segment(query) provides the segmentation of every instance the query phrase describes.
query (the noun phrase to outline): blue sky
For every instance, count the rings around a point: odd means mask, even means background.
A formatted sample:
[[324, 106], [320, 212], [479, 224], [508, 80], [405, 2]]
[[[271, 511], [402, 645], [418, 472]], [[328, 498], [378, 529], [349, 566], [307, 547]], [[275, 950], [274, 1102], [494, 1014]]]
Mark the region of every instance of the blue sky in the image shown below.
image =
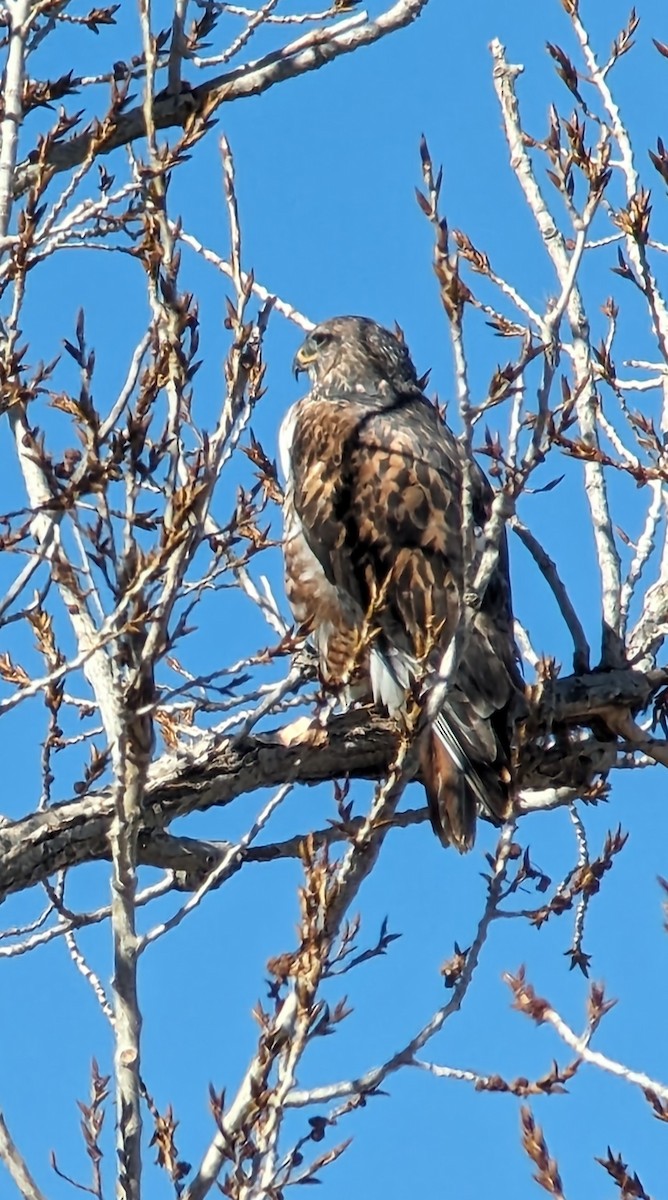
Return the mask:
[[[518, 88], [526, 124], [535, 136], [545, 135], [550, 101], [567, 117], [572, 106], [544, 48], [546, 40], [573, 49], [568, 22], [559, 1], [452, 5], [433, 0], [415, 26], [317, 72], [221, 110], [218, 118], [235, 154], [245, 269], [314, 320], [354, 311], [403, 326], [419, 371], [431, 368], [431, 387], [447, 400], [453, 388], [449, 338], [431, 266], [431, 230], [415, 204], [414, 186], [420, 183], [419, 137], [426, 134], [434, 162], [444, 166], [443, 207], [451, 227], [460, 227], [539, 309], [555, 291], [554, 277], [511, 171], [492, 84], [489, 41], [498, 36], [525, 71]], [[145, 956], [140, 983], [145, 1018], [144, 1073], [159, 1106], [174, 1105], [181, 1156], [197, 1164], [213, 1130], [206, 1108], [208, 1083], [233, 1093], [257, 1039], [250, 1008], [265, 995], [265, 960], [293, 945], [299, 871], [293, 862], [247, 868]], [[347, 992], [354, 1013], [334, 1037], [322, 1040], [303, 1061], [300, 1087], [358, 1074], [392, 1054], [444, 1000], [438, 968], [457, 942], [468, 947], [484, 900], [484, 853], [494, 847], [494, 831], [483, 825], [476, 850], [464, 859], [443, 851], [425, 826], [389, 835], [379, 867], [360, 895], [362, 938], [372, 942], [384, 915], [401, 936], [386, 957], [364, 964], [327, 998]], [[406, 1070], [388, 1081], [387, 1093], [341, 1123], [328, 1143], [355, 1136], [343, 1159], [322, 1174], [321, 1194], [383, 1197], [535, 1194], [530, 1165], [519, 1148], [518, 1102], [513, 1097], [475, 1094], [469, 1086]], [[615, 779], [609, 803], [583, 812], [593, 854], [620, 821], [630, 840], [589, 910], [584, 948], [593, 955], [591, 972], [618, 1001], [595, 1043], [611, 1055], [662, 1080], [668, 1077], [663, 1011], [668, 976], [658, 874], [668, 875], [665, 782], [658, 768]], [[87, 1172], [74, 1100], [87, 1096], [90, 1057], [109, 1070], [112, 1040], [91, 992], [58, 941], [28, 956], [2, 962], [0, 1017], [5, 1029], [0, 1106], [38, 1181], [54, 1199], [71, 1193], [49, 1173], [48, 1151], [55, 1147], [60, 1166], [80, 1178]], [[538, 931], [512, 920], [496, 923], [465, 1005], [427, 1049], [432, 1061], [507, 1076], [539, 1076], [570, 1057], [553, 1033], [512, 1012], [502, 973], [526, 963], [529, 978], [576, 1029], [583, 1027], [588, 983], [567, 969], [572, 913]], [[148, 316], [140, 269], [131, 259], [73, 250], [44, 265], [31, 277], [23, 327], [32, 362], [58, 354], [83, 305], [97, 358], [96, 391], [100, 407], [112, 402]], [[632, 1164], [649, 1192], [657, 1195], [665, 1178], [665, 1131], [629, 1086], [584, 1067], [566, 1095], [531, 1103], [559, 1162], [568, 1200], [611, 1191], [594, 1159], [610, 1146]], [[598, 577], [578, 468], [553, 454], [535, 483], [566, 475], [554, 492], [525, 497], [520, 512], [558, 562], [596, 652], [599, 636]], [[614, 92], [634, 135], [638, 166], [654, 194], [654, 236], [667, 241], [665, 192], [645, 153], [663, 135], [667, 65], [650, 40], [668, 41], [668, 20], [659, 0], [642, 0], [636, 48], [613, 74]], [[223, 255], [229, 247], [216, 133], [201, 143], [172, 183], [172, 213], [182, 213], [184, 227]], [[183, 283], [199, 296], [203, 363], [193, 400], [202, 425], [212, 424], [221, 400], [225, 280], [184, 250]], [[202, 608], [186, 659], [193, 671], [226, 664], [269, 635], [249, 607], [220, 593]], [[654, 357], [646, 317], [630, 287], [609, 272], [616, 252], [608, 247], [588, 268], [584, 288], [593, 326], [605, 330], [599, 307], [612, 292], [622, 304], [618, 357]], [[300, 332], [274, 313], [266, 340], [267, 390], [251, 424], [271, 454], [281, 416], [299, 393], [289, 370]], [[6, 814], [15, 817], [34, 809], [39, 791], [39, 768], [33, 738], [43, 716], [38, 706], [5, 716]], [[550, 597], [519, 544], [511, 544], [515, 604], [539, 651], [553, 655], [569, 670], [569, 644]], [[52, 59], [46, 42], [39, 73], [65, 71], [75, 61], [90, 71], [139, 47], [134, 8], [128, 4], [111, 42], [68, 29]], [[518, 837], [555, 883], [575, 863], [575, 841], [567, 811], [523, 820]], [[511, 354], [476, 313], [467, 315], [467, 340], [474, 398], [482, 398], [491, 373]], [[268, 831], [275, 838], [334, 816], [329, 789], [295, 791]], [[248, 796], [234, 810], [212, 811], [179, 825], [194, 836], [228, 837], [243, 828], [260, 803]], [[603, 54], [629, 14], [624, 3], [581, 5], [595, 46]], [[639, 535], [642, 499], [633, 485], [614, 480], [615, 518], [631, 536]], [[108, 891], [108, 868], [90, 865], [72, 885], [72, 903], [102, 903]], [[81, 945], [104, 982], [111, 976], [108, 930], [82, 934]], [[3, 428], [2, 510], [16, 507], [20, 488]], [[228, 516], [237, 482], [251, 477], [241, 459], [221, 487], [217, 515]], [[1, 630], [0, 647], [30, 661], [29, 639], [12, 625]], [[60, 763], [53, 798], [67, 799], [79, 764]], [[6, 903], [6, 925], [40, 908], [41, 896]], [[275, 551], [262, 564], [280, 594], [280, 558]], [[57, 386], [75, 388], [75, 368], [64, 358]], [[42, 419], [55, 443], [66, 436], [51, 413]], [[106, 169], [123, 175], [124, 155], [116, 151]], [[150, 1194], [169, 1195], [167, 1180], [155, 1178]], [[301, 1135], [307, 1117], [296, 1113], [288, 1127]], [[361, 811], [369, 789], [353, 790]], [[642, 399], [643, 412], [653, 413], [651, 392]], [[113, 1162], [110, 1111], [106, 1147]], [[503, 432], [503, 411], [489, 419]]]

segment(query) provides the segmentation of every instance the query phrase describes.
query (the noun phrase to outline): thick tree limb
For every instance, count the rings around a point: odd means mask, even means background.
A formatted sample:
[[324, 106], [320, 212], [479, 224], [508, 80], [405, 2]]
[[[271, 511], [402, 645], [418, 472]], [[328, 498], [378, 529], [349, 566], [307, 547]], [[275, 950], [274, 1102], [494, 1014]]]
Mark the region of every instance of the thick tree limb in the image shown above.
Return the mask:
[[[188, 862], [168, 861], [150, 844], [153, 831], [165, 830], [176, 817], [230, 803], [240, 795], [290, 782], [310, 785], [343, 777], [377, 779], [386, 774], [396, 752], [397, 730], [393, 722], [362, 708], [330, 719], [326, 727], [313, 724], [287, 740], [283, 730], [225, 740], [196, 757], [165, 756], [152, 767], [138, 855], [139, 862], [171, 866], [190, 875]], [[109, 834], [114, 808], [112, 792], [104, 790], [0, 826], [0, 897], [30, 887], [60, 870], [79, 863], [109, 858]], [[656, 691], [668, 683], [668, 668], [643, 675], [629, 669], [567, 677], [545, 685], [531, 710], [531, 728], [537, 730], [574, 728], [612, 710], [638, 713], [647, 707]], [[525, 750], [531, 775], [521, 781], [523, 786], [558, 787], [564, 749], [556, 744], [554, 751], [529, 744]], [[605, 746], [594, 741], [581, 747], [583, 787], [593, 771], [607, 769], [611, 763], [598, 756]], [[207, 865], [196, 856], [194, 874]], [[534, 807], [529, 800], [520, 807], [527, 811]], [[261, 859], [261, 847], [252, 854]]]

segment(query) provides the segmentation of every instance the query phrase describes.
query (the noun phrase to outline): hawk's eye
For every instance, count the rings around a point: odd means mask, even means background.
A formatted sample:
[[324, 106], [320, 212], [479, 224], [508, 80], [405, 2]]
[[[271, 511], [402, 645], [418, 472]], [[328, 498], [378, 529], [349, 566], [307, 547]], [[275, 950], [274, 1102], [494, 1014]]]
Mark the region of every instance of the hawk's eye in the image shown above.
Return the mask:
[[322, 346], [331, 341], [331, 334], [327, 332], [319, 330], [314, 330], [310, 336], [310, 340], [318, 347]]

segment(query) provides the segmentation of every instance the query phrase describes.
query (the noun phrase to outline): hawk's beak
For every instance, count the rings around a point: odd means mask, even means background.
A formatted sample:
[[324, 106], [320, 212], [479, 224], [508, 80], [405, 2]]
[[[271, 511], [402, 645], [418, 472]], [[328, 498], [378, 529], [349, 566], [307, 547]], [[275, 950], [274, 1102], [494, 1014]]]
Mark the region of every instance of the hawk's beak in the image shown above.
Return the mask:
[[293, 361], [293, 369], [296, 380], [302, 372], [307, 371], [309, 364], [315, 361], [316, 355], [315, 353], [307, 349], [307, 342], [297, 352]]

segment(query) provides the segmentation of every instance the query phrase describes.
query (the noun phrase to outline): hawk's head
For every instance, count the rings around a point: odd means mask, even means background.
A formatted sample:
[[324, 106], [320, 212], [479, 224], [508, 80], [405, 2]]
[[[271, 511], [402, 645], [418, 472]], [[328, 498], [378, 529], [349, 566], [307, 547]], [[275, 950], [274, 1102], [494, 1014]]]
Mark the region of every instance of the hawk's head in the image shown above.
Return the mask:
[[375, 396], [382, 399], [402, 390], [415, 388], [418, 384], [416, 371], [402, 338], [367, 318], [355, 316], [339, 316], [317, 325], [303, 343], [294, 360], [295, 375], [306, 370], [312, 384], [320, 394], [340, 397], [351, 394], [363, 394], [368, 398]]

